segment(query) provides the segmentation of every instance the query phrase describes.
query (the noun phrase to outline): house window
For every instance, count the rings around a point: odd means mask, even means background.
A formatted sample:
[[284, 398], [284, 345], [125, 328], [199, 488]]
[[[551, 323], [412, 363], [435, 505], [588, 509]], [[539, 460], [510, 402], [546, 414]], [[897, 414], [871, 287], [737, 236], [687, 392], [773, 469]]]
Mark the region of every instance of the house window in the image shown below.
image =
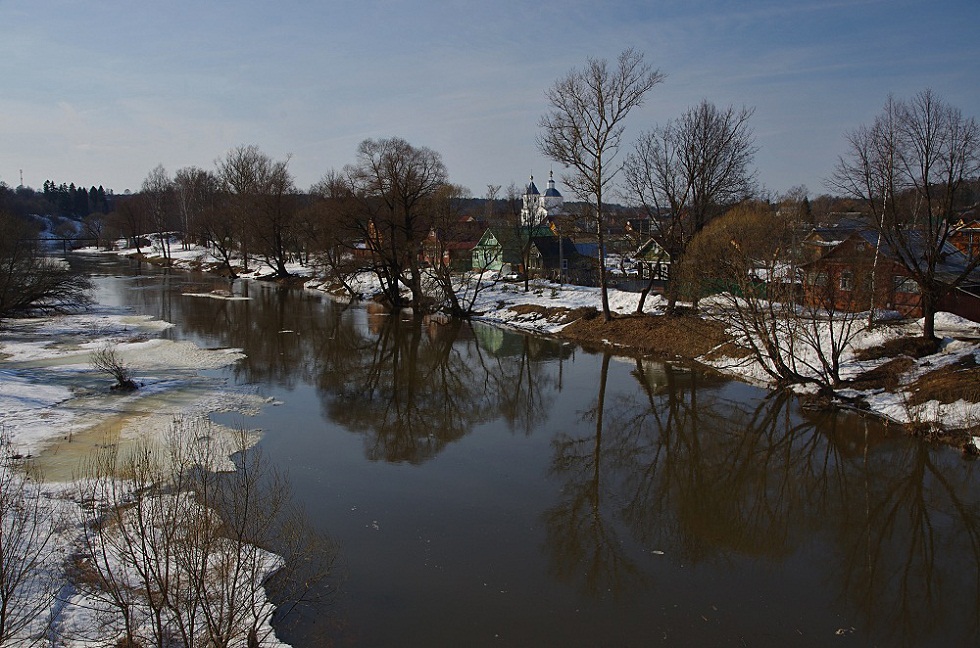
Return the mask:
[[829, 282], [829, 275], [823, 271], [818, 273], [813, 273], [808, 276], [811, 286], [818, 287], [826, 287]]
[[900, 292], [905, 293], [916, 294], [920, 293], [918, 285], [912, 278], [900, 275], [894, 275], [892, 278], [895, 292]]
[[842, 291], [852, 291], [854, 288], [854, 273], [848, 270], [844, 270], [840, 275], [839, 286]]

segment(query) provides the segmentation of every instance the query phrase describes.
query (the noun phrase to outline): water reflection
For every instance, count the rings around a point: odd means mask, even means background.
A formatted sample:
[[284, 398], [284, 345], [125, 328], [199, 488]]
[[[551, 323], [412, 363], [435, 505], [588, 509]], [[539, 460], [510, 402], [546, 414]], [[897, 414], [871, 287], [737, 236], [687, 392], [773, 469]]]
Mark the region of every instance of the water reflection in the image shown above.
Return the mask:
[[[854, 435], [854, 418], [832, 412], [805, 418], [789, 395], [776, 392], [751, 404], [725, 400], [696, 374], [638, 360], [632, 372], [639, 389], [608, 398], [609, 355], [602, 358], [596, 398], [581, 414], [582, 428], [554, 437], [551, 471], [562, 480], [561, 499], [543, 516], [548, 532], [545, 545], [553, 575], [592, 596], [634, 597], [657, 584], [653, 565], [642, 555], [661, 551], [691, 565], [723, 569], [735, 558], [764, 558], [769, 565], [792, 561], [794, 556], [819, 552], [827, 561], [824, 578], [837, 590], [842, 609], [858, 612], [870, 634], [894, 644], [914, 645], [935, 634], [966, 638], [977, 636], [980, 606], [980, 510], [971, 463], [937, 463], [935, 449], [916, 443], [889, 443], [881, 427], [865, 422], [865, 436]], [[843, 419], [850, 423], [850, 435], [840, 430]]]
[[371, 318], [370, 334], [357, 341], [359, 349], [356, 362], [344, 364], [341, 374], [332, 362], [320, 365], [317, 380], [327, 417], [351, 431], [365, 435], [367, 457], [377, 461], [421, 463], [437, 455], [443, 447], [469, 433], [475, 426], [502, 417], [511, 429], [529, 433], [535, 423], [546, 417], [553, 383], [542, 368], [541, 358], [562, 357], [562, 346], [556, 343], [517, 337], [518, 343], [505, 350], [499, 346], [484, 347], [486, 337], [460, 321], [436, 323], [377, 314]]
[[[432, 495], [402, 472], [372, 472], [391, 492], [412, 490], [455, 552], [452, 533], [466, 524], [480, 524], [487, 537], [463, 533], [476, 572], [459, 573], [457, 585], [485, 578], [481, 565], [492, 564], [512, 583], [507, 592], [531, 591], [515, 618], [575, 611], [584, 623], [562, 635], [560, 643], [602, 643], [582, 628], [601, 627], [612, 617], [625, 636], [652, 636], [666, 621], [627, 612], [632, 607], [663, 610], [692, 588], [725, 584], [739, 591], [732, 597], [743, 605], [746, 590], [764, 602], [753, 607], [776, 645], [801, 637], [784, 619], [805, 618], [811, 643], [826, 643], [836, 627], [853, 625], [865, 644], [970, 644], [980, 636], [980, 490], [975, 466], [946, 451], [892, 436], [880, 424], [847, 414], [803, 412], [788, 394], [770, 394], [659, 362], [591, 355], [559, 343], [476, 325], [418, 320], [334, 304], [318, 294], [236, 282], [233, 290], [250, 301], [181, 297], [184, 292], [207, 292], [207, 279], [169, 276], [126, 294], [139, 309], [180, 323], [179, 334], [206, 345], [243, 347], [248, 357], [234, 369], [236, 380], [292, 391], [309, 387], [323, 420], [302, 419], [303, 434], [320, 439], [318, 457], [332, 450], [332, 434], [363, 438], [353, 449], [378, 469], [394, 463], [422, 466], [447, 479], [468, 479], [466, 507]], [[511, 485], [500, 478], [500, 466], [429, 461], [454, 444], [489, 443], [477, 430], [505, 429], [494, 449], [497, 462], [523, 462]], [[443, 615], [479, 620], [485, 599], [454, 594], [426, 621], [424, 605], [386, 591], [387, 606], [427, 627], [438, 627]], [[405, 527], [405, 536], [371, 536], [374, 551], [400, 552], [410, 562], [420, 534], [409, 510], [385, 528]], [[416, 592], [451, 579], [419, 568], [396, 591]], [[730, 642], [741, 621], [733, 621], [705, 639], [714, 644]], [[358, 534], [348, 548], [355, 581], [359, 562], [376, 561], [376, 555], [358, 557]], [[361, 624], [383, 617], [387, 613], [365, 602]], [[361, 465], [336, 477], [337, 481], [365, 479]], [[428, 563], [466, 564], [466, 560], [427, 554]], [[527, 546], [534, 550], [506, 571]], [[611, 597], [618, 601], [615, 611], [602, 603]], [[553, 603], [568, 596], [568, 609]]]

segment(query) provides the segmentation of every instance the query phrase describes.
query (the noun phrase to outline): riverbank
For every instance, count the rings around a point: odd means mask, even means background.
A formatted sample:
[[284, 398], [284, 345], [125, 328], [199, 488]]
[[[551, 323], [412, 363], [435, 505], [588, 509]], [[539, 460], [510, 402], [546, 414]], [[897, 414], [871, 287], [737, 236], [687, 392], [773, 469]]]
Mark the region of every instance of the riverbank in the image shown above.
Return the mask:
[[[814, 407], [848, 407], [904, 427], [911, 434], [962, 449], [965, 454], [976, 455], [980, 420], [980, 324], [941, 312], [936, 321], [938, 340], [935, 345], [920, 343], [921, 321], [891, 320], [884, 325], [858, 331], [841, 355], [841, 383], [830, 397], [810, 386], [791, 386]], [[607, 323], [598, 313], [600, 289], [532, 281], [527, 292], [522, 282], [492, 281], [482, 288], [474, 302], [477, 320], [532, 333], [553, 336], [594, 348], [608, 346], [625, 355], [647, 354], [681, 360], [756, 385], [775, 388], [774, 382], [723, 322], [693, 314], [675, 316], [666, 314], [664, 300], [653, 294], [647, 299], [642, 314], [636, 314], [639, 294], [610, 289], [609, 302], [614, 317]], [[170, 264], [177, 268], [205, 270], [217, 268], [204, 249], [174, 251]], [[338, 295], [338, 287], [314, 278], [310, 269], [295, 264], [288, 269], [295, 276], [288, 284]], [[379, 291], [377, 283], [369, 274], [358, 278], [354, 288], [367, 300]], [[240, 273], [241, 279], [269, 279], [273, 271], [258, 264], [249, 272]], [[143, 255], [142, 260], [159, 264], [162, 258]], [[135, 250], [118, 250], [115, 254], [134, 256]]]
[[[268, 404], [249, 388], [233, 387], [212, 371], [233, 365], [244, 357], [239, 348], [205, 348], [160, 337], [173, 324], [99, 302], [84, 313], [6, 320], [0, 334], [0, 485], [5, 542], [14, 548], [4, 555], [5, 569], [0, 582], [9, 592], [6, 630], [18, 628], [8, 640], [30, 646], [41, 635], [66, 648], [96, 645], [120, 645], [126, 632], [147, 641], [154, 635], [152, 605], [140, 597], [140, 563], [157, 559], [163, 554], [141, 553], [117, 538], [89, 533], [139, 501], [151, 515], [157, 515], [177, 499], [167, 494], [131, 499], [124, 483], [100, 473], [111, 447], [117, 448], [120, 469], [125, 470], [131, 451], [145, 449], [147, 456], [172, 457], [175, 449], [206, 448], [207, 467], [220, 471], [237, 469], [230, 456], [258, 440], [258, 436], [210, 422], [209, 413], [223, 411], [246, 417]], [[280, 647], [270, 622], [274, 610], [261, 585], [279, 559], [250, 545], [241, 545], [256, 568], [240, 578], [233, 604], [249, 610], [262, 646]], [[140, 388], [125, 392], [111, 389], [115, 379], [93, 366], [92, 355], [102, 349], [111, 349], [118, 362], [128, 368]], [[135, 593], [126, 600], [130, 624], [124, 629], [113, 598], [112, 584]], [[213, 520], [214, 514], [181, 499], [178, 519]], [[111, 279], [129, 286], [130, 278]]]

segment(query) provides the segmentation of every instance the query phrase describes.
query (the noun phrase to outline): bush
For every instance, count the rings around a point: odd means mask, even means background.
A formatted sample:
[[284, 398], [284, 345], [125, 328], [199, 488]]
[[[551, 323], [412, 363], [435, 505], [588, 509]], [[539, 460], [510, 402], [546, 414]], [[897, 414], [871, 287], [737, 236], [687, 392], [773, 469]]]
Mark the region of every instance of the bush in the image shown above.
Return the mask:
[[125, 391], [132, 391], [137, 390], [138, 386], [132, 378], [132, 370], [126, 366], [116, 352], [115, 347], [108, 344], [92, 354], [91, 363], [94, 368], [114, 378], [116, 382], [111, 389]]

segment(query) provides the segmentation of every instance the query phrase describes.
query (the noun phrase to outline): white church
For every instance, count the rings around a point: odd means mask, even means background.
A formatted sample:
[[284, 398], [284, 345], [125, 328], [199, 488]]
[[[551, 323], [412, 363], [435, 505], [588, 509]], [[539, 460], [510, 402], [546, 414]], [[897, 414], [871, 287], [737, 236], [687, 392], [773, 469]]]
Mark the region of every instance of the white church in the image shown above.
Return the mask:
[[549, 178], [547, 188], [544, 194], [541, 194], [534, 183], [532, 174], [523, 196], [523, 203], [521, 213], [521, 225], [531, 227], [543, 224], [548, 217], [556, 216], [563, 213], [563, 198], [556, 188], [553, 176], [553, 172], [549, 172]]

